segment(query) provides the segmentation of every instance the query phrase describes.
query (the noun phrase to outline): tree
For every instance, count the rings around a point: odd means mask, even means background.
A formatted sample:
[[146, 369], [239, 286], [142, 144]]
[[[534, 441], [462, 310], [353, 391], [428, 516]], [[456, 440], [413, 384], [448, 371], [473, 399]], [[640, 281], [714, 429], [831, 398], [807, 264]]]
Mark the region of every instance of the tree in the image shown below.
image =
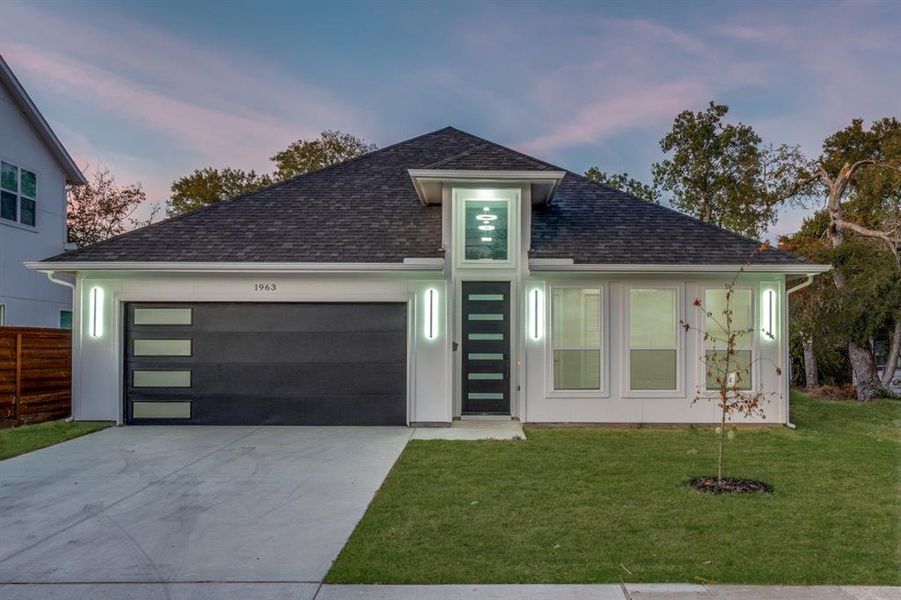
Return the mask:
[[254, 191], [264, 186], [356, 157], [376, 149], [376, 145], [371, 145], [352, 135], [336, 131], [325, 130], [318, 139], [308, 141], [300, 139], [270, 158], [276, 165], [275, 173], [270, 175], [230, 168], [219, 169], [211, 168], [198, 169], [191, 174], [175, 180], [171, 187], [172, 195], [167, 204], [167, 215], [170, 217]]
[[208, 168], [194, 170], [192, 174], [176, 179], [171, 186], [172, 194], [167, 204], [167, 216], [172, 217], [256, 190], [273, 182], [269, 175], [259, 175], [255, 172], [229, 168], [220, 169]]
[[[749, 381], [756, 361], [743, 364], [738, 355], [739, 339], [745, 336], [754, 336], [754, 326], [744, 327], [737, 325], [733, 305], [738, 280], [752, 260], [756, 253], [768, 249], [765, 244], [752, 254], [746, 263], [724, 287], [724, 300], [721, 310], [706, 306], [703, 300], [696, 298], [693, 303], [700, 315], [700, 325], [693, 325], [685, 321], [679, 321], [686, 333], [694, 330], [701, 334], [703, 346], [709, 349], [702, 356], [707, 381], [714, 381], [720, 417], [718, 432], [717, 474], [715, 482], [706, 481], [703, 477], [694, 478], [693, 484], [702, 489], [721, 492], [729, 490], [734, 484], [758, 484], [762, 482], [735, 481], [729, 482], [723, 480], [725, 440], [735, 435], [734, 431], [727, 433], [726, 425], [735, 413], [747, 416], [765, 416], [762, 406], [768, 394], [748, 389], [744, 382]], [[704, 398], [703, 389], [699, 389], [692, 402], [697, 402]], [[781, 375], [781, 369], [773, 364], [777, 375]], [[753, 491], [747, 488], [740, 491]], [[764, 483], [762, 489], [767, 489]]]
[[67, 187], [67, 216], [68, 240], [80, 247], [92, 244], [122, 233], [127, 230], [149, 224], [159, 208], [156, 204], [152, 207], [150, 216], [146, 219], [138, 219], [133, 216], [135, 212], [146, 200], [146, 196], [140, 184], [119, 186], [108, 169], [96, 169], [89, 182], [84, 185]]
[[657, 203], [659, 199], [659, 191], [653, 186], [645, 184], [639, 180], [628, 175], [628, 173], [619, 173], [610, 175], [594, 166], [585, 171], [585, 177], [589, 179], [605, 185], [614, 189], [628, 193], [641, 199]]
[[375, 144], [367, 144], [361, 139], [349, 134], [331, 130], [324, 130], [318, 139], [310, 140], [299, 139], [284, 150], [275, 154], [271, 159], [276, 164], [276, 170], [274, 176], [276, 180], [283, 180], [313, 171], [363, 155], [376, 149]]
[[805, 163], [797, 146], [766, 146], [749, 125], [725, 123], [724, 118], [730, 110], [728, 106], [711, 102], [704, 112], [684, 111], [676, 116], [671, 131], [660, 140], [662, 151], [672, 156], [652, 166], [655, 188], [671, 192], [673, 206], [700, 219], [757, 238], [765, 228], [775, 223], [778, 206], [798, 190], [794, 186]]
[[[901, 351], [901, 298], [895, 295], [901, 283], [901, 122], [896, 118], [884, 118], [873, 123], [869, 129], [864, 128], [862, 119], [854, 119], [849, 126], [828, 137], [823, 143], [823, 151], [810, 171], [797, 181], [797, 190], [811, 189], [826, 197], [824, 237], [833, 253], [833, 282], [843, 301], [857, 296], [857, 302], [868, 301], [883, 307], [883, 299], [890, 302], [883, 311], [874, 311], [874, 305], [860, 304], [866, 314], [855, 319], [853, 314], [843, 316], [856, 326], [847, 332], [848, 354], [856, 380], [858, 400], [868, 401], [884, 393], [894, 373], [894, 364], [888, 365], [882, 379], [878, 379], [870, 337], [883, 328], [891, 341], [890, 356], [898, 356]], [[880, 259], [879, 248], [893, 260]], [[860, 238], [852, 242], [851, 236]]]

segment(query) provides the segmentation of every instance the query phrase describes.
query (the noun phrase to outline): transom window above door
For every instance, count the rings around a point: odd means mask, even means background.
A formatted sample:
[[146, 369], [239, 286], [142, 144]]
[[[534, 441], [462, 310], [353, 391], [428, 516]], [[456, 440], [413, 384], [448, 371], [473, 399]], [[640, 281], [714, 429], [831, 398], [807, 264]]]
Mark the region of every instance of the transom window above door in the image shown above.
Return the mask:
[[501, 264], [510, 263], [514, 253], [515, 219], [517, 213], [515, 200], [519, 197], [519, 189], [456, 189], [458, 226], [457, 231], [458, 239], [462, 240], [462, 252], [460, 258], [463, 263], [478, 263]]

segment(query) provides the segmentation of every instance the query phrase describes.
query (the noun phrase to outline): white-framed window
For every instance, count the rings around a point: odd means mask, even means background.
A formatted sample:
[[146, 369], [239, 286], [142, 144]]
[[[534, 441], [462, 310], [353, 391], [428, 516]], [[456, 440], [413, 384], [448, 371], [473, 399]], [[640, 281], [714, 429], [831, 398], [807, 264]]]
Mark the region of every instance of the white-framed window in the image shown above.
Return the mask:
[[[754, 308], [754, 290], [747, 288], [734, 288], [728, 304], [732, 324], [727, 324], [727, 289], [723, 288], [708, 288], [704, 290], [704, 308], [705, 314], [703, 348], [704, 353], [702, 361], [704, 372], [705, 389], [709, 391], [719, 389], [718, 379], [725, 380], [730, 387], [734, 384], [740, 389], [751, 390], [754, 384], [753, 374], [755, 337]], [[735, 334], [735, 353], [729, 358], [726, 353], [728, 341], [727, 328]]]
[[455, 233], [456, 257], [460, 264], [470, 267], [480, 266], [489, 267], [508, 267], [514, 264], [518, 237], [518, 225], [520, 188], [453, 188], [456, 224]]
[[604, 322], [604, 288], [600, 286], [561, 286], [551, 288], [551, 330], [552, 390], [566, 392], [602, 391], [605, 383], [604, 362], [605, 327]]
[[628, 322], [626, 328], [626, 339], [628, 343], [627, 370], [627, 391], [642, 394], [655, 394], [661, 392], [677, 392], [681, 385], [681, 351], [679, 334], [680, 288], [676, 286], [636, 286], [628, 288], [626, 299], [628, 306]]
[[32, 227], [36, 226], [37, 175], [33, 172], [5, 161], [0, 161], [0, 219], [15, 222]]

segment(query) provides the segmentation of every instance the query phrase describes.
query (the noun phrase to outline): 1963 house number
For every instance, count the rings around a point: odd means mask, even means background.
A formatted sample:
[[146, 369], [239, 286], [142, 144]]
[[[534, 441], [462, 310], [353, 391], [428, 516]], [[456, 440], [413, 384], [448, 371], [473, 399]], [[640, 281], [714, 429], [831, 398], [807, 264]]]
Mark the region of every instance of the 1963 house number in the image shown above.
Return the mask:
[[273, 292], [277, 291], [277, 287], [276, 283], [255, 283], [254, 286], [254, 292]]

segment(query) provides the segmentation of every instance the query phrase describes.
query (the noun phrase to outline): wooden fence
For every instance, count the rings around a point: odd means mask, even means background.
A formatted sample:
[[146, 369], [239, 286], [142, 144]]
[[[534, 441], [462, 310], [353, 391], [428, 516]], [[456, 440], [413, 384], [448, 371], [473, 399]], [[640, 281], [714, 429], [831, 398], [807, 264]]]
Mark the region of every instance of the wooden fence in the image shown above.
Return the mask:
[[60, 329], [17, 327], [0, 327], [0, 428], [36, 423], [67, 417], [71, 410], [71, 331]]

